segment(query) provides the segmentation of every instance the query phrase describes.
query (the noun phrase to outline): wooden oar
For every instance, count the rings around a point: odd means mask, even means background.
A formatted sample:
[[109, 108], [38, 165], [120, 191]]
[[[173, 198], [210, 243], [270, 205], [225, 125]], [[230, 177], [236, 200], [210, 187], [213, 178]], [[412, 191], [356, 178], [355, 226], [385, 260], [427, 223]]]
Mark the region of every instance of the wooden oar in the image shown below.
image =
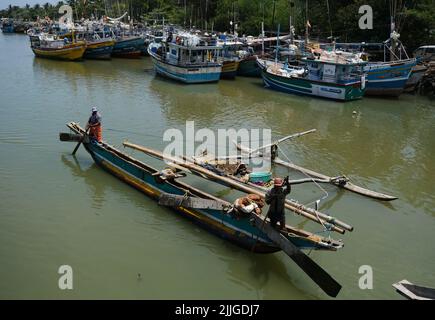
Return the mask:
[[342, 287], [339, 283], [314, 261], [305, 254], [296, 246], [282, 234], [271, 226], [270, 223], [265, 222], [266, 217], [264, 219], [254, 214], [253, 216], [256, 226], [262, 231], [292, 259], [325, 293], [332, 297], [336, 297], [340, 291]]
[[89, 128], [84, 132], [86, 133], [82, 135], [82, 137], [76, 146], [72, 153], [72, 155], [76, 155], [75, 154], [79, 148], [85, 138], [85, 137], [88, 133], [89, 132]]

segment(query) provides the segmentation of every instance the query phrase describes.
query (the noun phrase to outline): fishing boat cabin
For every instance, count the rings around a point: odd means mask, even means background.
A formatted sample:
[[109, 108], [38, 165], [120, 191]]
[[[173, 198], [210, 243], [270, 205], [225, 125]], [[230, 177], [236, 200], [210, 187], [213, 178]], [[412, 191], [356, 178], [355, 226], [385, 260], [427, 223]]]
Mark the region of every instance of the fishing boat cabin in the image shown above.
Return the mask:
[[302, 60], [306, 63], [307, 77], [309, 80], [340, 84], [347, 85], [345, 84], [360, 82], [362, 77], [364, 77], [363, 67], [366, 63], [354, 55], [344, 52], [322, 52], [321, 56], [317, 59], [308, 57]]

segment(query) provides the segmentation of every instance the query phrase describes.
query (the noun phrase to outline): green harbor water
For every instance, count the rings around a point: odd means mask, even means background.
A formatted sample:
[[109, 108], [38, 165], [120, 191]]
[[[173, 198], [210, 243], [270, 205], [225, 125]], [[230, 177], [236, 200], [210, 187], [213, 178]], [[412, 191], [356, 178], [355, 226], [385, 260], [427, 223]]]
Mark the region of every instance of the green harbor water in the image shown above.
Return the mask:
[[[316, 127], [317, 132], [281, 146], [292, 162], [332, 176], [345, 174], [358, 184], [382, 192], [398, 196], [400, 200], [384, 203], [323, 185], [329, 197], [321, 202], [321, 210], [353, 225], [356, 231], [343, 234], [330, 234], [337, 239], [343, 239], [345, 247], [337, 252], [311, 252], [310, 256], [344, 286], [338, 299], [402, 299], [390, 285], [403, 279], [422, 285], [435, 287], [435, 101], [412, 95], [403, 95], [398, 99], [382, 99], [366, 98], [357, 102], [341, 103], [277, 93], [264, 88], [260, 79], [239, 78], [234, 81], [221, 81], [217, 84], [186, 86], [155, 76], [149, 57], [138, 60], [87, 61], [74, 63], [35, 59], [26, 36], [0, 34], [0, 299], [39, 299], [328, 299], [326, 295], [283, 253], [260, 255], [239, 248], [201, 229], [176, 213], [160, 207], [150, 199], [97, 167], [82, 147], [74, 158], [71, 154], [75, 144], [59, 142], [58, 133], [68, 131], [64, 124], [70, 121], [86, 122], [91, 106], [98, 106], [103, 116], [104, 140], [119, 147], [124, 139], [161, 150], [165, 147], [161, 134], [168, 128], [184, 128], [186, 120], [194, 120], [196, 128], [271, 128], [275, 138]], [[314, 185], [294, 186], [291, 197], [305, 204], [321, 198], [325, 193]], [[198, 179], [191, 182], [200, 188], [233, 200], [237, 192]], [[73, 290], [60, 290], [58, 268], [62, 265], [70, 265], [74, 271]], [[361, 290], [358, 285], [362, 264], [373, 267], [373, 290]], [[317, 232], [322, 231], [320, 226], [289, 214], [286, 222]], [[290, 171], [291, 178], [302, 177]], [[287, 171], [279, 168], [278, 173], [286, 175]], [[143, 158], [135, 151], [133, 156]]]

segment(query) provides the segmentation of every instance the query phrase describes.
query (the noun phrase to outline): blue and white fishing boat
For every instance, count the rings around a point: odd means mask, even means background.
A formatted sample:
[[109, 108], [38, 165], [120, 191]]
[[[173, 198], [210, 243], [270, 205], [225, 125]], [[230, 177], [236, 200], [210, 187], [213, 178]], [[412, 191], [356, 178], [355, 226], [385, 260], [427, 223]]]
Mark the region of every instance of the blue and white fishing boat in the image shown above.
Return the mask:
[[188, 84], [195, 83], [217, 82], [220, 78], [222, 70], [222, 64], [218, 61], [222, 47], [218, 46], [215, 40], [201, 38], [198, 36], [186, 33], [181, 33], [175, 36], [170, 34], [166, 40], [158, 43], [154, 42], [149, 45], [148, 52], [153, 61], [156, 72], [165, 77]]
[[363, 70], [365, 63], [356, 55], [349, 53], [337, 51], [329, 52], [323, 51], [320, 57], [316, 58], [310, 57], [301, 60], [305, 63], [305, 67], [292, 66], [286, 63], [278, 62], [276, 59], [275, 62], [257, 58], [257, 62], [262, 72], [263, 81], [266, 87], [279, 91], [292, 94], [306, 95], [342, 101], [350, 101], [360, 99], [363, 97], [366, 87], [366, 75]]
[[403, 91], [411, 75], [413, 67], [416, 66], [416, 59], [405, 59], [407, 60], [402, 60], [387, 62], [377, 62], [366, 64], [368, 65], [364, 68], [368, 75], [368, 81], [366, 89], [366, 95], [391, 96], [399, 96]]
[[[400, 47], [397, 56], [392, 48], [391, 39], [383, 43], [342, 43], [336, 44], [334, 50], [339, 49], [362, 54], [368, 62], [364, 69], [367, 74], [367, 78], [366, 95], [387, 96], [399, 96], [403, 91], [412, 74], [412, 70], [416, 65], [417, 61], [408, 57], [403, 47], [400, 42]], [[371, 61], [369, 57], [376, 57], [377, 60]], [[330, 47], [326, 44], [325, 49]], [[401, 54], [405, 55], [403, 60]]]
[[368, 74], [368, 80], [366, 92], [367, 95], [390, 96], [398, 97], [403, 92], [408, 81], [412, 73], [412, 69], [416, 66], [417, 62], [416, 58], [410, 58], [407, 53], [405, 48], [399, 39], [400, 38], [400, 34], [396, 32], [396, 26], [393, 14], [391, 15], [391, 29], [390, 38], [383, 43], [384, 55], [384, 62], [372, 62], [367, 64], [365, 70]]

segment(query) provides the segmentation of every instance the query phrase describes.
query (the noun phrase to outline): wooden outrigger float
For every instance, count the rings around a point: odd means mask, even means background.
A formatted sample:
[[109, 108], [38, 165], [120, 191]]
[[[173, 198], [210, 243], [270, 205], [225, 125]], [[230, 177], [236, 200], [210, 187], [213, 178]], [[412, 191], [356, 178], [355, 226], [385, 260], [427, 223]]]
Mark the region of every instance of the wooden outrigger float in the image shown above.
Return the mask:
[[243, 152], [249, 157], [262, 157], [262, 153], [260, 151], [271, 147], [272, 160], [274, 164], [293, 170], [298, 171], [310, 177], [309, 178], [296, 180], [292, 181], [291, 184], [295, 184], [310, 183], [310, 182], [331, 184], [338, 187], [364, 196], [383, 201], [390, 201], [398, 199], [396, 196], [386, 194], [370, 190], [356, 185], [351, 182], [348, 177], [344, 176], [331, 177], [297, 165], [285, 161], [277, 157], [278, 144], [286, 140], [302, 136], [309, 133], [315, 132], [317, 130], [313, 129], [308, 131], [291, 135], [278, 140], [269, 145], [260, 147], [260, 148], [253, 150], [238, 143], [234, 142], [237, 148], [238, 149]]
[[331, 177], [296, 165], [282, 160], [278, 158], [274, 159], [274, 163], [281, 166], [304, 173], [316, 179], [299, 180], [299, 183], [309, 182], [326, 183], [334, 185], [338, 187], [364, 196], [383, 201], [389, 201], [396, 200], [397, 197], [385, 194], [367, 189], [356, 185], [351, 182], [348, 177], [344, 176]]
[[[207, 193], [181, 181], [181, 177], [185, 176], [185, 172], [172, 169], [158, 170], [126, 154], [104, 142], [97, 142], [89, 138], [88, 134], [77, 123], [71, 122], [66, 125], [75, 134], [60, 133], [60, 141], [70, 141], [82, 143], [86, 150], [97, 164], [113, 175], [166, 206], [172, 209], [213, 233], [242, 247], [257, 253], [272, 253], [282, 250], [315, 282], [329, 295], [335, 297], [341, 289], [341, 285], [336, 281], [323, 269], [301, 251], [301, 249], [335, 251], [343, 247], [343, 243], [327, 237], [323, 237], [310, 232], [287, 225], [280, 231], [271, 228], [267, 217], [252, 213], [248, 215], [234, 214], [234, 208], [233, 204]], [[174, 163], [173, 167], [185, 167]]]

